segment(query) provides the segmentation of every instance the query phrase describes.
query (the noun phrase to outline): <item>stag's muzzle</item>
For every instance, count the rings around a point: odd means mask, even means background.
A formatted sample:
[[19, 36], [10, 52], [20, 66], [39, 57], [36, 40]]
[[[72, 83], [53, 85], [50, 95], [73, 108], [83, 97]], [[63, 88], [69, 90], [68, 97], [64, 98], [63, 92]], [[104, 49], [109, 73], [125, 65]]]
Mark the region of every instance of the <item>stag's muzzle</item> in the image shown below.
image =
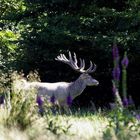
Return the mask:
[[94, 85], [97, 86], [99, 85], [99, 82], [96, 80], [94, 80]]

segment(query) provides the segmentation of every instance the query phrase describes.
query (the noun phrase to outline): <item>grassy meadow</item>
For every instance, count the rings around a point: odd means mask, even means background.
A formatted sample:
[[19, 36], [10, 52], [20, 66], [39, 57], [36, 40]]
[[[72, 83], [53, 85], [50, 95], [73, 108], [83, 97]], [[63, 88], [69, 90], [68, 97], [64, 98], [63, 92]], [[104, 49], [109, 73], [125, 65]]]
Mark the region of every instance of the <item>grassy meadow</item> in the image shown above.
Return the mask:
[[[49, 104], [48, 102], [44, 102], [42, 106], [43, 110], [44, 111], [40, 112], [39, 104], [37, 104], [36, 100], [36, 96], [34, 92], [25, 92], [16, 90], [18, 91], [11, 93], [12, 97], [9, 101], [9, 97], [6, 98], [5, 105], [1, 104], [0, 113], [0, 140], [54, 140], [58, 139], [63, 140], [63, 139], [72, 140], [70, 139], [76, 140], [78, 139], [85, 140], [140, 140], [140, 128], [139, 111], [135, 110], [133, 106], [131, 106], [124, 108], [117, 106], [112, 109], [108, 110], [103, 110], [99, 109], [97, 110], [90, 108], [85, 108], [83, 109], [70, 107], [66, 112], [61, 109]], [[9, 103], [10, 100], [10, 105]]]
[[[59, 115], [61, 114], [53, 115], [51, 114], [47, 115], [47, 114], [42, 117], [36, 114], [35, 113], [32, 117], [28, 118], [30, 123], [28, 125], [27, 123], [27, 119], [23, 118], [19, 118], [24, 120], [20, 120], [25, 122], [15, 122], [18, 120], [13, 120], [13, 116], [9, 116], [8, 120], [9, 119], [11, 118], [10, 122], [9, 123], [11, 124], [7, 124], [7, 113], [5, 110], [1, 109], [0, 112], [0, 123], [1, 121], [0, 130], [1, 128], [0, 135], [0, 139], [3, 140], [44, 140], [67, 139], [71, 139], [78, 140], [76, 139], [88, 140], [92, 139], [99, 140], [139, 140], [140, 138], [140, 125], [138, 120], [132, 117], [128, 120], [127, 116], [116, 116], [116, 118], [115, 118], [115, 114], [112, 112], [106, 112], [94, 113], [86, 112], [86, 110], [84, 110], [84, 114], [79, 111], [72, 114], [67, 114]], [[26, 122], [26, 127], [22, 128], [24, 123]], [[117, 123], [116, 124], [115, 119], [120, 119]], [[111, 117], [111, 115], [114, 115], [114, 118]], [[129, 115], [131, 114], [126, 114]]]

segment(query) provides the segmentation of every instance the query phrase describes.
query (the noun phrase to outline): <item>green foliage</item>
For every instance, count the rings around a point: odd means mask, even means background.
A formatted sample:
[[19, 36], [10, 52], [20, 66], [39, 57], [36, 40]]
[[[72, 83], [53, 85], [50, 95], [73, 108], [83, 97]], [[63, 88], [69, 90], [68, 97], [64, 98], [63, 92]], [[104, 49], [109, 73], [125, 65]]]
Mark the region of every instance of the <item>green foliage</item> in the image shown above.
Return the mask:
[[63, 134], [69, 134], [69, 130], [71, 126], [68, 121], [65, 121], [66, 124], [64, 124], [64, 120], [62, 120], [60, 116], [56, 116], [54, 117], [47, 115], [46, 114], [45, 120], [47, 121], [47, 125], [48, 125], [46, 129], [53, 133], [55, 135], [59, 136]]
[[36, 96], [32, 90], [30, 91], [24, 91], [22, 90], [22, 86], [23, 86], [20, 80], [21, 76], [16, 73], [18, 72], [13, 72], [15, 73], [9, 73], [6, 75], [3, 74], [3, 76], [1, 75], [0, 91], [0, 95], [4, 95], [4, 97], [3, 110], [1, 110], [4, 115], [3, 117], [3, 121], [2, 123], [7, 127], [18, 127], [21, 129], [25, 129], [32, 124], [32, 123], [37, 115]]
[[[6, 108], [8, 112], [6, 117], [5, 119], [5, 123], [7, 126], [8, 127], [12, 127], [14, 126], [24, 130], [25, 129], [32, 124], [35, 119], [37, 115], [37, 111], [36, 100], [36, 96], [33, 91], [29, 91], [15, 90], [10, 90], [13, 92], [9, 93], [10, 99], [8, 104], [11, 105], [7, 108]], [[22, 87], [13, 87], [16, 89], [20, 88]], [[13, 85], [15, 86], [19, 86], [19, 85]], [[7, 101], [7, 98], [6, 99]]]
[[1, 0], [0, 3], [0, 8], [1, 8], [0, 12], [1, 18], [3, 21], [0, 20], [1, 23], [5, 22], [3, 23], [9, 23], [4, 20], [7, 20], [7, 19], [10, 20], [15, 19], [15, 15], [17, 18], [17, 15], [21, 14], [26, 8], [24, 5], [24, 1], [22, 0]]
[[139, 128], [139, 123], [134, 116], [134, 114], [133, 114], [128, 110], [127, 109], [123, 110], [122, 108], [116, 108], [110, 112], [108, 118], [109, 116], [109, 123], [105, 131], [104, 132], [104, 139], [116, 138], [117, 139], [122, 140], [129, 139], [127, 140], [135, 139], [139, 137], [139, 132], [140, 126]]
[[14, 61], [15, 62], [17, 58], [16, 49], [18, 48], [17, 43], [16, 43], [19, 37], [19, 34], [16, 34], [10, 30], [3, 30], [1, 31], [0, 32], [0, 57], [1, 55], [0, 59], [0, 63], [3, 63], [3, 68], [6, 70], [12, 69], [12, 67], [15, 67]]
[[11, 106], [10, 113], [9, 111], [9, 116], [6, 120], [6, 125], [10, 127], [13, 126], [17, 126], [21, 129], [25, 129], [32, 124], [35, 118], [34, 117], [37, 111], [36, 110], [35, 97], [31, 97], [34, 95], [31, 96], [29, 92], [28, 93], [28, 95], [24, 95], [26, 94], [27, 94], [27, 93], [21, 92], [19, 93], [12, 93]]
[[11, 43], [11, 41], [16, 41], [18, 36], [11, 31], [10, 30], [6, 30], [4, 31], [0, 31], [0, 36], [1, 42], [2, 44], [0, 45], [4, 45], [8, 47], [9, 47], [10, 50], [12, 50], [17, 46], [14, 46], [14, 43], [13, 46], [9, 46], [11, 45], [13, 45], [9, 43]]
[[[3, 70], [4, 69], [0, 70], [0, 97], [3, 96], [7, 98], [8, 99], [9, 99], [9, 95], [11, 87], [11, 81], [10, 74], [11, 76], [11, 72], [10, 70], [7, 74], [6, 71], [4, 74]], [[6, 105], [8, 103], [6, 99]]]

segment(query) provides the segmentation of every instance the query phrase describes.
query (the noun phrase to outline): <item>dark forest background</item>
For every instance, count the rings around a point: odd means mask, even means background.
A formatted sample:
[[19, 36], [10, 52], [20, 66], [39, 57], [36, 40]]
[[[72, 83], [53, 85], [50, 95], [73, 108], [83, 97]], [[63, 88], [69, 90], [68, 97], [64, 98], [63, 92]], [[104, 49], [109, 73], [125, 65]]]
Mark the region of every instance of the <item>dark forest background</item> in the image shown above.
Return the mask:
[[112, 51], [112, 47], [115, 40], [120, 52], [120, 59], [122, 59], [124, 52], [127, 51], [129, 60], [128, 73], [128, 94], [131, 95], [137, 107], [140, 103], [139, 84], [140, 78], [140, 7], [140, 0], [85, 0], [87, 1], [81, 0], [0, 0], [0, 71], [1, 75], [11, 70], [23, 71], [26, 75], [31, 71], [37, 70], [38, 71], [42, 81], [49, 82], [65, 81], [69, 82], [75, 80], [80, 75], [64, 64], [55, 61], [55, 57], [61, 53], [67, 54], [68, 51], [75, 52], [79, 57], [84, 58], [89, 66], [89, 60], [92, 60], [97, 66], [97, 71], [91, 75], [101, 83], [98, 87], [88, 87], [80, 96], [76, 98], [73, 104], [80, 106], [90, 106], [90, 101], [93, 101], [97, 107], [108, 107], [109, 103], [114, 101], [114, 97], [112, 93], [112, 70], [113, 66]]

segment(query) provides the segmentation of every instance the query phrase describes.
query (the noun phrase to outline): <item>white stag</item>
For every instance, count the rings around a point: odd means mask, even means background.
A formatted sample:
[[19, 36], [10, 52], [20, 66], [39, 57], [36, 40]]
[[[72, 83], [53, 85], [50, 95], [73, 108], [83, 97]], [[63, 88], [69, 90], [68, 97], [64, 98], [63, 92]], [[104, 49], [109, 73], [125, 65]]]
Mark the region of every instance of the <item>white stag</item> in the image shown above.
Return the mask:
[[100, 83], [98, 81], [92, 78], [89, 74], [89, 73], [93, 73], [96, 69], [96, 65], [94, 63], [94, 67], [92, 61], [90, 61], [90, 66], [89, 68], [85, 70], [85, 61], [84, 59], [80, 59], [79, 64], [80, 62], [80, 66], [78, 66], [78, 63], [77, 58], [75, 52], [73, 57], [72, 58], [70, 51], [69, 53], [69, 59], [63, 54], [61, 54], [55, 58], [55, 60], [68, 64], [71, 68], [78, 72], [82, 73], [78, 79], [73, 82], [67, 83], [69, 82], [60, 82], [52, 83], [34, 82], [25, 82], [25, 88], [36, 88], [38, 96], [42, 96], [48, 99], [49, 100], [52, 98], [50, 97], [54, 97], [56, 102], [61, 106], [67, 106], [67, 97], [70, 96], [72, 100], [81, 94], [86, 87], [87, 86], [96, 86]]

